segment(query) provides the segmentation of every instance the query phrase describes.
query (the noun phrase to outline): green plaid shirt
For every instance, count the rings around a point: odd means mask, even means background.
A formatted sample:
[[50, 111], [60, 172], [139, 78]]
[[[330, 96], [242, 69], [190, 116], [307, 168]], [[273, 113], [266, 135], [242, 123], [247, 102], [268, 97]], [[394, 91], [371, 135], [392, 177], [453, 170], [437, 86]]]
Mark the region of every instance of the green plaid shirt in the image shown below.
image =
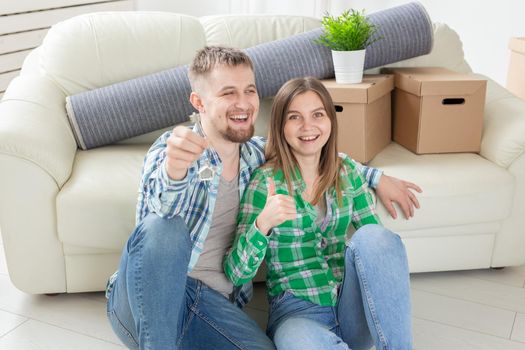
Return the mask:
[[348, 156], [341, 154], [342, 164], [340, 172], [342, 195], [342, 202], [339, 206], [334, 188], [325, 193], [327, 211], [325, 218], [317, 221], [318, 214], [316, 208], [302, 198], [301, 194], [305, 189], [305, 184], [301, 177], [293, 182], [293, 195], [297, 210], [297, 219], [287, 221], [272, 229], [268, 237], [260, 232], [255, 225], [255, 220], [265, 206], [267, 195], [267, 177], [273, 177], [277, 194], [289, 194], [284, 176], [280, 170], [273, 174], [273, 169], [266, 166], [255, 171], [241, 201], [237, 234], [234, 244], [224, 261], [225, 272], [235, 285], [246, 283], [254, 277], [261, 263], [265, 258], [268, 267], [267, 284], [269, 295], [274, 296], [284, 291], [290, 291], [296, 296], [320, 305], [336, 305], [338, 287], [342, 281], [344, 273], [344, 258], [348, 228], [351, 224], [357, 229], [364, 225], [381, 223], [375, 211], [375, 205], [368, 186], [355, 164]]

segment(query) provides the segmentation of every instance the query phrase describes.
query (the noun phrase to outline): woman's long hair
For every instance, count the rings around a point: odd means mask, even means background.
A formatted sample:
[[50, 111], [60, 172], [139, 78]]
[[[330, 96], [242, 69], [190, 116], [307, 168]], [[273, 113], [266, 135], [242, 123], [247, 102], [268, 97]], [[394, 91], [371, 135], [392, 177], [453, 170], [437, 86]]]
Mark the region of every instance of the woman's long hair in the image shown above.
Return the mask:
[[292, 152], [291, 148], [286, 141], [284, 133], [284, 128], [289, 107], [293, 99], [299, 95], [310, 91], [315, 92], [320, 98], [331, 122], [331, 133], [329, 138], [323, 147], [321, 153], [318, 171], [319, 180], [314, 187], [312, 204], [316, 205], [322, 197], [331, 187], [335, 188], [338, 200], [340, 203], [341, 196], [339, 176], [341, 161], [338, 155], [337, 142], [337, 133], [338, 131], [336, 113], [334, 105], [330, 95], [325, 87], [318, 79], [309, 77], [290, 80], [281, 87], [275, 96], [272, 107], [270, 125], [267, 144], [265, 150], [265, 154], [268, 165], [274, 167], [275, 170], [282, 169], [286, 180], [290, 194], [292, 193], [292, 181], [297, 176], [295, 172], [298, 165], [297, 161]]

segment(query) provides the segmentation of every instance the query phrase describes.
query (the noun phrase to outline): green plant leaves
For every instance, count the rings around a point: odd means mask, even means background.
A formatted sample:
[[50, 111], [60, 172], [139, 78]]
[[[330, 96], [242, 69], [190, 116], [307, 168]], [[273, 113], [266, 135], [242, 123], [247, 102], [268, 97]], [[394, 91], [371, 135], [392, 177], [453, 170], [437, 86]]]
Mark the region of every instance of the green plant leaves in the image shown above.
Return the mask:
[[374, 42], [380, 39], [380, 37], [374, 37], [378, 28], [374, 24], [370, 23], [368, 19], [365, 15], [364, 10], [360, 11], [353, 10], [346, 10], [338, 17], [331, 16], [327, 13], [322, 19], [322, 23], [324, 30], [323, 34], [313, 42], [327, 47], [335, 51], [351, 51], [364, 49]]

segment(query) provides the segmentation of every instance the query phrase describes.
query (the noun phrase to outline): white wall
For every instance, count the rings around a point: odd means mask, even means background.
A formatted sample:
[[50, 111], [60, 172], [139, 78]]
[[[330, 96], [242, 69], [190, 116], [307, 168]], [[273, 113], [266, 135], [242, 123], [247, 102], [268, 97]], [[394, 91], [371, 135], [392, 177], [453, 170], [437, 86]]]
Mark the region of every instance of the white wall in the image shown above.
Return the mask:
[[[457, 31], [462, 40], [466, 59], [474, 71], [488, 76], [505, 86], [509, 59], [508, 41], [511, 37], [520, 36], [525, 36], [525, 1], [518, 0], [420, 0], [430, 14], [431, 19], [435, 22], [444, 22]], [[407, 0], [354, 0], [346, 2], [357, 9], [365, 8], [370, 12], [402, 4], [408, 2]]]
[[243, 13], [271, 13], [292, 14], [319, 17], [325, 12], [332, 2], [340, 2], [342, 1], [320, 0], [195, 0], [191, 2], [182, 0], [136, 0], [136, 10], [153, 10], [170, 11], [187, 14], [195, 16], [203, 16], [207, 15], [232, 13], [236, 14]]
[[[433, 21], [446, 23], [458, 32], [463, 42], [466, 58], [475, 72], [485, 74], [505, 86], [509, 58], [508, 43], [509, 39], [514, 36], [525, 36], [525, 1], [521, 0], [420, 0], [429, 13]], [[198, 16], [231, 13], [278, 13], [293, 14], [319, 17], [327, 10], [335, 14], [339, 13], [346, 8], [365, 9], [369, 13], [408, 2], [408, 0], [197, 0], [193, 1], [173, 0], [136, 0], [136, 10], [157, 10], [178, 12]]]

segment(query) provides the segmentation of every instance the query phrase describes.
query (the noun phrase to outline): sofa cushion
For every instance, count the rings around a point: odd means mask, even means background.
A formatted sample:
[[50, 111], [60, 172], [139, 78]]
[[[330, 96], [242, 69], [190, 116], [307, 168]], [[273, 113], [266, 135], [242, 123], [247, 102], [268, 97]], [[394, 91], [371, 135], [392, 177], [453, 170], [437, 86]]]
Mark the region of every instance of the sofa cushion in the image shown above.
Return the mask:
[[196, 17], [166, 12], [106, 12], [81, 15], [56, 24], [47, 33], [40, 50], [40, 68], [48, 77], [56, 82], [65, 91], [66, 95], [70, 95], [138, 77], [189, 63], [197, 50], [205, 46], [205, 38], [202, 26]]
[[[407, 232], [442, 227], [457, 227], [463, 225], [472, 225], [477, 227], [484, 222], [491, 225], [506, 218], [510, 212], [515, 184], [514, 178], [506, 171], [476, 154], [467, 153], [455, 154], [425, 155], [418, 156], [395, 143], [391, 143], [369, 165], [383, 169], [387, 174], [414, 182], [421, 186], [424, 192], [417, 196], [424, 210], [417, 211], [415, 217], [407, 221], [400, 217], [396, 220], [391, 219], [382, 205], [378, 205], [378, 210], [385, 226], [397, 232]], [[147, 150], [147, 146], [133, 145], [121, 145], [105, 147], [85, 152], [79, 151], [71, 177], [59, 194], [57, 200], [57, 214], [59, 239], [64, 243], [77, 246], [120, 250], [134, 227], [135, 206], [143, 157]], [[451, 229], [450, 234], [466, 234], [461, 230]]]
[[416, 155], [398, 144], [393, 142], [370, 162], [371, 166], [382, 169], [386, 174], [416, 183], [422, 188], [423, 193], [417, 195], [423, 210], [416, 211], [416, 215], [409, 220], [405, 220], [400, 212], [399, 218], [395, 221], [387, 215], [385, 209], [382, 205], [378, 205], [378, 211], [383, 219], [383, 225], [395, 231], [400, 232], [430, 228], [486, 223], [500, 221], [509, 216], [512, 205], [513, 195], [516, 186], [514, 177], [502, 168], [475, 153], [439, 154]]
[[149, 146], [145, 145], [115, 145], [88, 151], [78, 151], [70, 178], [58, 194], [57, 199], [57, 228], [60, 241], [73, 246], [112, 249], [119, 251], [135, 226], [135, 209], [138, 193], [142, 163]]
[[226, 45], [243, 49], [255, 46], [259, 44], [285, 38], [294, 35], [315, 29], [320, 27], [321, 23], [319, 19], [300, 16], [278, 15], [216, 15], [201, 17], [200, 20], [204, 29], [206, 40], [208, 45]]

